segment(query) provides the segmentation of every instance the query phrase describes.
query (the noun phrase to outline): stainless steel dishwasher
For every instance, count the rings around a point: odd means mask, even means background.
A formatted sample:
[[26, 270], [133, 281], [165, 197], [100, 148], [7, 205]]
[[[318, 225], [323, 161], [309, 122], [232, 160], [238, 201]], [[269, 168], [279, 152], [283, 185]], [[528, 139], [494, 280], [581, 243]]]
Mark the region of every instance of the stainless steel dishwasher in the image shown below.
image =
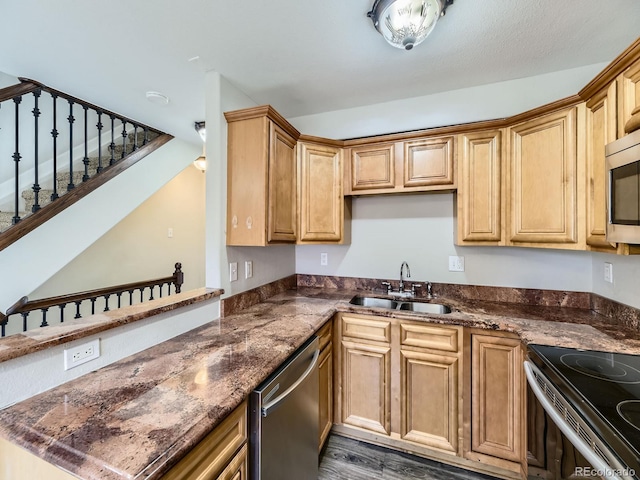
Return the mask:
[[250, 480], [318, 480], [319, 392], [318, 363], [319, 352], [318, 339], [314, 336], [301, 347], [270, 377], [251, 394], [250, 401], [250, 469], [251, 473]]

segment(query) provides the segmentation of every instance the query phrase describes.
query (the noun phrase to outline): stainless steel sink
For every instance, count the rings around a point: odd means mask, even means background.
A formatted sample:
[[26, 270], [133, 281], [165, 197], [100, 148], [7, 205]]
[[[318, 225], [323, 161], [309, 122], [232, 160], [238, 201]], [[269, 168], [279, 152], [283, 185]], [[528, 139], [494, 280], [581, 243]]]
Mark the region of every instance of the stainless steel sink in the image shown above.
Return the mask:
[[398, 304], [399, 303], [393, 300], [377, 298], [373, 297], [359, 296], [354, 296], [350, 302], [352, 304], [366, 307], [391, 309], [393, 310], [397, 309]]
[[446, 314], [451, 312], [451, 308], [446, 305], [434, 303], [430, 303], [406, 301], [398, 301], [374, 297], [358, 296], [353, 297], [350, 301], [351, 304], [365, 307], [407, 311], [422, 313]]
[[411, 302], [403, 302], [399, 305], [398, 310], [410, 311], [423, 313], [427, 313], [446, 314], [451, 312], [451, 308], [446, 305], [433, 303]]

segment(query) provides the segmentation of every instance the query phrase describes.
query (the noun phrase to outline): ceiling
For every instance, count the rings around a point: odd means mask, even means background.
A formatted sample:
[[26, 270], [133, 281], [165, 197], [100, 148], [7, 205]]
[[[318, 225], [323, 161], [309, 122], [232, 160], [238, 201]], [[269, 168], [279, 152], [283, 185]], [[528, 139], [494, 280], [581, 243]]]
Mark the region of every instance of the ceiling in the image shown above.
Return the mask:
[[[640, 35], [640, 0], [456, 0], [424, 43], [409, 52], [390, 47], [367, 19], [373, 0], [109, 0], [0, 0], [3, 23], [0, 32], [0, 71], [11, 75], [27, 77], [167, 131], [194, 144], [199, 141], [192, 122], [204, 119], [204, 82], [206, 71], [217, 71], [259, 104], [269, 103], [288, 118], [435, 93], [611, 61]], [[151, 89], [171, 97], [166, 107], [149, 103], [144, 96]]]

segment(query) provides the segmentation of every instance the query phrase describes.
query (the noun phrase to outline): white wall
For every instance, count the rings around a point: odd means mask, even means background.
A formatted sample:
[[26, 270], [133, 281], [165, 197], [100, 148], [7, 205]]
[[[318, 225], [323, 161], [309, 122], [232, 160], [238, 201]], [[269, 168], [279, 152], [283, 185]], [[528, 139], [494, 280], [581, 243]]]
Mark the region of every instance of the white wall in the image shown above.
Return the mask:
[[[256, 106], [256, 102], [249, 98], [216, 72], [207, 73], [206, 85], [207, 169], [206, 232], [206, 281], [208, 287], [221, 287], [225, 289], [225, 296], [229, 296], [273, 281], [295, 273], [295, 246], [245, 247], [226, 247], [226, 192], [227, 130], [223, 112]], [[238, 281], [229, 282], [229, 262], [238, 262]], [[254, 276], [250, 279], [245, 279], [244, 263], [249, 260], [253, 262]]]
[[0, 311], [4, 311], [28, 292], [32, 292], [67, 264], [131, 212], [156, 191], [191, 163], [200, 153], [199, 149], [178, 139], [174, 139], [117, 176], [44, 224], [0, 252], [0, 264], [4, 273], [0, 282]]
[[[607, 297], [636, 308], [640, 308], [640, 256], [623, 256], [601, 253], [593, 253], [592, 257], [593, 285], [593, 292], [600, 295]], [[612, 263], [613, 269], [613, 284], [604, 281], [604, 262]]]
[[[213, 300], [191, 305], [172, 312], [168, 312], [132, 323], [104, 332], [28, 355], [0, 363], [0, 384], [4, 387], [0, 388], [0, 409], [100, 368], [214, 320], [219, 317], [219, 301]], [[100, 357], [70, 370], [64, 371], [64, 349], [83, 344], [95, 339], [100, 339]]]
[[[508, 117], [575, 94], [597, 75], [607, 64], [603, 63], [526, 78], [439, 93], [431, 95], [288, 119], [299, 131], [305, 134], [337, 139], [353, 138], [414, 130]], [[401, 88], [401, 79], [398, 79], [398, 88]]]
[[[454, 209], [453, 194], [434, 194], [430, 195], [393, 195], [354, 198], [352, 202], [352, 240], [350, 245], [338, 246], [297, 246], [296, 251], [297, 273], [390, 279], [398, 280], [401, 261], [408, 261], [413, 281], [554, 289], [591, 291], [591, 262], [589, 253], [509, 247], [458, 247], [454, 245]], [[465, 272], [448, 272], [448, 255], [465, 256]], [[329, 254], [328, 266], [320, 266], [320, 255], [323, 251]]]
[[[191, 164], [165, 185], [42, 285], [29, 295], [30, 300], [149, 279], [171, 276], [176, 262], [181, 262], [185, 276], [183, 291], [204, 287], [204, 222], [205, 176]], [[173, 229], [173, 237], [168, 238], [168, 228]]]

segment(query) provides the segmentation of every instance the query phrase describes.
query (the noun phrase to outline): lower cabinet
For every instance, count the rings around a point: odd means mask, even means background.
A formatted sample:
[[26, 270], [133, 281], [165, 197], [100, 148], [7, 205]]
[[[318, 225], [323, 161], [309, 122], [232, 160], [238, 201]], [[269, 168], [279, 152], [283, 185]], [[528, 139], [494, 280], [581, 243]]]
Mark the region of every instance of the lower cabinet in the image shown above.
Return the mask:
[[467, 399], [471, 402], [466, 411], [470, 418], [470, 427], [466, 433], [465, 458], [487, 465], [509, 470], [523, 478], [527, 476], [526, 449], [526, 396], [522, 346], [518, 336], [494, 332], [487, 334], [483, 331], [479, 333], [468, 332], [470, 353], [467, 360], [470, 364], [470, 380], [467, 384]]
[[321, 328], [316, 334], [319, 338], [319, 342], [320, 354], [318, 363], [319, 379], [319, 451], [323, 448], [333, 425], [333, 370], [334, 366], [333, 361], [333, 333], [332, 322], [330, 321]]
[[505, 478], [526, 478], [527, 473], [525, 405], [525, 379], [522, 365], [523, 355], [520, 340], [512, 334], [376, 316], [340, 313], [334, 322], [336, 349], [334, 353], [337, 366], [335, 384], [335, 431], [351, 437], [413, 453], [464, 468]]
[[163, 477], [163, 480], [247, 480], [247, 461], [247, 402], [245, 401], [237, 408]]

